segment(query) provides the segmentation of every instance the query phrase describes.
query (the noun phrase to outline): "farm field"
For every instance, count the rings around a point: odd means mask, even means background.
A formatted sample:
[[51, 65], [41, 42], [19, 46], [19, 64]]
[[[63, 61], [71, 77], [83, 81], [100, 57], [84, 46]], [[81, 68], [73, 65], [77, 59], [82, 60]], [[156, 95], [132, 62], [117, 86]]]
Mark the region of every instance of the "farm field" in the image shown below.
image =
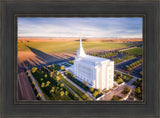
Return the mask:
[[[65, 42], [59, 41], [51, 41], [49, 42], [25, 42], [21, 43], [23, 42], [18, 42], [18, 51], [33, 51], [31, 50], [36, 49], [45, 53], [67, 53], [76, 52], [78, 48], [79, 44], [79, 42], [77, 41], [63, 41]], [[89, 52], [91, 50], [102, 50], [113, 49], [117, 49], [129, 47], [134, 45], [135, 44], [125, 43], [109, 42], [93, 41], [83, 41], [83, 46], [86, 52]]]
[[[76, 55], [76, 51], [78, 50], [79, 44], [79, 40], [77, 39], [71, 40], [65, 39], [67, 40], [62, 39], [52, 40], [47, 39], [43, 40], [44, 39], [38, 40], [29, 40], [29, 38], [25, 38], [28, 39], [24, 41], [24, 39], [18, 41], [18, 66], [21, 67], [21, 66], [26, 68], [27, 67], [31, 68], [30, 67], [42, 65], [44, 64], [55, 63], [62, 61], [66, 61], [73, 60]], [[119, 38], [118, 42], [105, 42], [100, 40], [98, 41], [95, 40], [83, 41], [83, 46], [86, 53], [99, 52], [106, 50], [110, 50], [126, 48], [133, 46], [137, 45], [136, 44], [131, 42], [129, 43], [123, 42], [119, 42], [120, 40]]]

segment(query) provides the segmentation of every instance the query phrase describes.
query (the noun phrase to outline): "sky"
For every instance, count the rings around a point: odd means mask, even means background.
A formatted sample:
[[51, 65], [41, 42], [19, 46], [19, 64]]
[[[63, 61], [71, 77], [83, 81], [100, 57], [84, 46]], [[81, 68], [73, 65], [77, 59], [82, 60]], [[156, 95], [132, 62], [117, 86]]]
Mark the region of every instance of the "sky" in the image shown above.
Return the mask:
[[42, 17], [31, 17], [19, 17], [18, 20], [18, 37], [58, 37], [56, 38], [66, 37], [70, 38], [71, 37], [80, 37], [80, 33], [82, 37], [89, 38], [142, 38], [142, 18], [138, 17], [116, 17], [100, 17], [94, 18], [88, 17], [82, 18], [74, 17], [70, 18]]

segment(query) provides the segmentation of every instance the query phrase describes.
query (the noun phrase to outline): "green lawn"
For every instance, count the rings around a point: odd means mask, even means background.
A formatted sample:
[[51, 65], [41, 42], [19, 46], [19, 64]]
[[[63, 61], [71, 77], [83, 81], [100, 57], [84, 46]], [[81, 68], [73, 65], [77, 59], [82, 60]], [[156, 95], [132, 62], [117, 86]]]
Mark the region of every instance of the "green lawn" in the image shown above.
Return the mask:
[[74, 91], [84, 100], [90, 100], [90, 98], [89, 98], [82, 92], [78, 89], [65, 79], [61, 76], [60, 75], [61, 81], [62, 81], [66, 84]]
[[[63, 52], [63, 53], [67, 52], [71, 53], [69, 52], [76, 52], [79, 46], [79, 41], [66, 41], [62, 42], [29, 42], [21, 43], [23, 42], [18, 42], [18, 51], [30, 51], [31, 49], [31, 48], [39, 50], [45, 53], [59, 53]], [[83, 46], [85, 50], [85, 51], [100, 49], [108, 49], [123, 48], [128, 47], [133, 45], [135, 44], [123, 43], [116, 43], [108, 42], [94, 41], [90, 41], [88, 42], [83, 42]]]
[[137, 55], [138, 56], [142, 56], [142, 48], [132, 48], [134, 49], [129, 49], [124, 51], [124, 52], [128, 52], [130, 54]]

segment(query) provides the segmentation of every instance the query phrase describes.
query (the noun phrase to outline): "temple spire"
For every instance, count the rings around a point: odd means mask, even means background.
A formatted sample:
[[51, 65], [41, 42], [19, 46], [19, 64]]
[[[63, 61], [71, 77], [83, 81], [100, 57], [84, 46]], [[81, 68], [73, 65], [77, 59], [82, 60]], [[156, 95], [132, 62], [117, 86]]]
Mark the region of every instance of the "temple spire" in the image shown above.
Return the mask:
[[82, 57], [86, 56], [86, 52], [85, 54], [84, 50], [82, 46], [82, 39], [80, 35], [80, 38], [79, 47], [77, 53], [77, 57]]

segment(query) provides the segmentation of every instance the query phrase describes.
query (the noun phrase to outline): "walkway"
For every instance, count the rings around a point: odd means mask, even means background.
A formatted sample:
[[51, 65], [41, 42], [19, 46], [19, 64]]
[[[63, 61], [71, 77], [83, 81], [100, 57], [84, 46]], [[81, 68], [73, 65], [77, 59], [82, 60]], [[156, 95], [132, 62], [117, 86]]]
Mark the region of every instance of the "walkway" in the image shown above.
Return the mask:
[[34, 78], [31, 72], [30, 71], [29, 69], [28, 72], [30, 76], [30, 77], [35, 84], [35, 85], [37, 88], [38, 93], [42, 94], [41, 95], [41, 99], [43, 100], [47, 100], [46, 99], [43, 94], [37, 83]]

